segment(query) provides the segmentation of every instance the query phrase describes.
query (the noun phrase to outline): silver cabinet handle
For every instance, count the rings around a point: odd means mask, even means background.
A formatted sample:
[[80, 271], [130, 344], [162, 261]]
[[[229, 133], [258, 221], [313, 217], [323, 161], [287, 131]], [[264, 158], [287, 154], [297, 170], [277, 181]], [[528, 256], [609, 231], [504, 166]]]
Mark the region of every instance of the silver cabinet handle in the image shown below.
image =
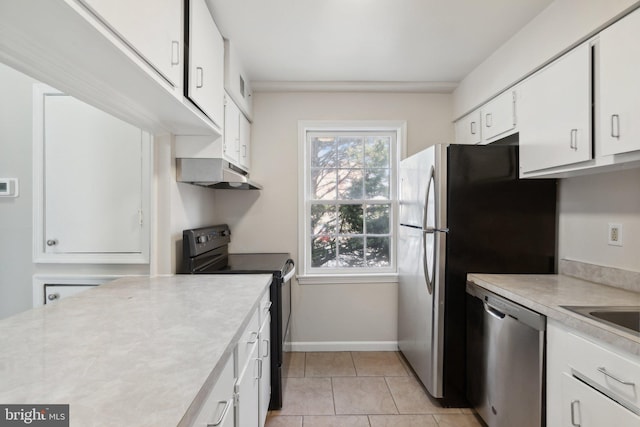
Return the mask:
[[201, 67], [196, 67], [196, 88], [202, 88], [203, 86], [203, 68]]
[[470, 133], [473, 135], [477, 134], [476, 133], [476, 122], [474, 121], [470, 123]]
[[620, 139], [620, 118], [618, 114], [613, 114], [611, 117], [611, 137]]
[[621, 384], [628, 386], [635, 387], [635, 383], [633, 382], [628, 381], [624, 380], [613, 374], [607, 371], [605, 367], [598, 367], [597, 370], [598, 371], [602, 373], [606, 376], [620, 383]]
[[491, 127], [492, 125], [492, 113], [487, 113], [485, 116], [485, 123], [486, 127]]
[[262, 377], [263, 363], [262, 359], [258, 358], [254, 360], [257, 362], [258, 370], [258, 376], [254, 378], [256, 379], [261, 379]]
[[264, 339], [263, 342], [266, 346], [266, 354], [263, 354], [262, 357], [269, 357], [270, 351], [270, 340], [266, 339]]
[[[571, 403], [571, 423], [573, 426], [580, 427], [581, 425], [580, 416], [579, 418], [580, 412], [580, 401], [578, 400], [573, 400]], [[578, 415], [578, 422], [576, 422], [576, 411]], [[577, 412], [576, 410], [577, 407]]]
[[174, 40], [174, 41], [170, 42], [172, 43], [171, 56], [171, 64], [174, 65], [179, 65], [180, 62], [179, 57], [179, 42]]
[[576, 151], [577, 151], [578, 147], [578, 139], [577, 141], [578, 133], [578, 129], [571, 129], [570, 136], [570, 148]]
[[50, 239], [46, 241], [46, 244], [49, 246], [53, 246], [57, 245], [58, 241], [55, 239]]
[[57, 299], [59, 299], [60, 295], [58, 293], [48, 294], [47, 298], [49, 301], [53, 301]]
[[233, 399], [229, 399], [231, 400], [223, 401], [219, 401], [218, 404], [225, 404], [224, 408], [222, 412], [218, 418], [214, 423], [207, 423], [207, 427], [215, 427], [221, 424], [225, 417], [229, 409], [233, 403]]

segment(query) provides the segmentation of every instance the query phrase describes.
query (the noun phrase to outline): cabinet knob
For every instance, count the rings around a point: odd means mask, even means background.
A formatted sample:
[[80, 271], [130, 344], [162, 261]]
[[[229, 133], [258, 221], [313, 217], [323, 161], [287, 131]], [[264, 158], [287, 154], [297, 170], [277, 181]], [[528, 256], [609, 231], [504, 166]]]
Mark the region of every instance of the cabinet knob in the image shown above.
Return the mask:
[[60, 295], [58, 293], [48, 294], [47, 298], [49, 301], [53, 301], [57, 299], [59, 299]]
[[46, 241], [46, 244], [49, 246], [53, 246], [57, 245], [58, 241], [55, 239], [50, 239]]

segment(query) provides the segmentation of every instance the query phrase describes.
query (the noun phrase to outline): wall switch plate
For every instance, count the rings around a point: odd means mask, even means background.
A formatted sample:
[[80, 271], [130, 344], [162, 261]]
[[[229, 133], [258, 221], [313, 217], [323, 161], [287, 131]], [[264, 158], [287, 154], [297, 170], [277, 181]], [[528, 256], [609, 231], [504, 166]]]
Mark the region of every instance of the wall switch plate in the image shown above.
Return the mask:
[[623, 246], [622, 233], [622, 224], [614, 223], [608, 223], [608, 245], [617, 246]]

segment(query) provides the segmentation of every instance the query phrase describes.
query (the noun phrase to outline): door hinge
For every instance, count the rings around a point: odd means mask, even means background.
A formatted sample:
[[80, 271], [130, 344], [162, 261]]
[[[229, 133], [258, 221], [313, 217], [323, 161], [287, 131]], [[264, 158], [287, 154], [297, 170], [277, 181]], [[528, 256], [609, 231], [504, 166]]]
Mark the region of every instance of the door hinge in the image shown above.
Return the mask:
[[233, 396], [234, 404], [235, 407], [239, 406], [239, 393], [237, 392], [235, 392]]
[[142, 226], [143, 224], [143, 213], [142, 209], [140, 209], [138, 210], [139, 220], [139, 225]]

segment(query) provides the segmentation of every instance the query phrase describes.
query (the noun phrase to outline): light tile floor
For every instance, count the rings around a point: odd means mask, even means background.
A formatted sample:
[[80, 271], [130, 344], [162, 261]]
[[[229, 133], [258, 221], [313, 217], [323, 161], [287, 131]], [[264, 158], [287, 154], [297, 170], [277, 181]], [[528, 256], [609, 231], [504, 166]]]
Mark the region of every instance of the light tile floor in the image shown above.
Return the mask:
[[399, 353], [395, 352], [302, 352], [296, 353], [286, 353], [284, 370], [285, 382], [283, 409], [269, 412], [266, 427], [482, 427], [483, 425], [470, 409], [443, 408], [429, 396]]

